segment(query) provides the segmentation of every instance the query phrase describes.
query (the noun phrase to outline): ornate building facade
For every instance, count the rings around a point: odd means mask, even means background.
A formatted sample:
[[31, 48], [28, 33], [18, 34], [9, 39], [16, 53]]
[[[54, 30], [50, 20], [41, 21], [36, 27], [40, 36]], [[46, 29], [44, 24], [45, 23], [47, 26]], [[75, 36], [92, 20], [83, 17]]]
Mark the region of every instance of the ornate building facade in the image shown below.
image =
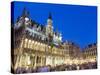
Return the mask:
[[[51, 13], [49, 13], [49, 16], [47, 20], [47, 25], [42, 25], [38, 23], [30, 18], [29, 17], [29, 13], [25, 8], [21, 16], [17, 18], [17, 20], [12, 26], [12, 45], [11, 50], [12, 52], [11, 57], [12, 64], [11, 64], [13, 69], [15, 70], [19, 67], [29, 68], [36, 68], [38, 66], [42, 66], [51, 65], [52, 67], [57, 65], [66, 64], [75, 64], [79, 63], [78, 59], [82, 59], [81, 54], [83, 54], [87, 59], [88, 55], [87, 57], [88, 54], [86, 53], [88, 49], [90, 50], [92, 48], [89, 48], [83, 53], [81, 53], [79, 45], [76, 44], [70, 41], [62, 41], [62, 34], [58, 32], [54, 31], [53, 25], [53, 21]], [[96, 49], [95, 45], [94, 47], [93, 45], [93, 49]], [[94, 55], [96, 55], [95, 52]]]
[[51, 14], [49, 14], [49, 16], [47, 20], [47, 25], [45, 26], [39, 24], [29, 18], [28, 19], [29, 14], [26, 10], [25, 8], [23, 11], [23, 12], [22, 16], [18, 18], [16, 22], [12, 28], [13, 32], [13, 39], [14, 37], [13, 41], [14, 45], [12, 48], [12, 67], [15, 69], [19, 67], [31, 67], [36, 68], [36, 66], [41, 66], [50, 65], [54, 66], [64, 63], [66, 58], [66, 50], [63, 48], [62, 43], [62, 37], [60, 33], [56, 32], [53, 31], [53, 28], [52, 23], [53, 23]]
[[97, 44], [95, 43], [91, 44], [88, 45], [88, 46], [84, 48], [83, 53], [84, 60], [85, 59], [88, 61], [95, 61], [96, 63], [97, 59]]

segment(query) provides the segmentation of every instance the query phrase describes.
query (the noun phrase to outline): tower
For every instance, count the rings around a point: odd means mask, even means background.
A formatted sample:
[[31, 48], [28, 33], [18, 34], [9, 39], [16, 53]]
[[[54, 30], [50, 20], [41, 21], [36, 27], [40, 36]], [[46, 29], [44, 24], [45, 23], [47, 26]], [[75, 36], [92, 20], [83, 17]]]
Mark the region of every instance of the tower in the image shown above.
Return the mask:
[[50, 12], [47, 20], [46, 33], [46, 35], [50, 38], [54, 37], [53, 36], [53, 28], [52, 23], [53, 23], [51, 14]]
[[29, 17], [29, 10], [28, 12], [26, 8], [24, 8], [22, 14], [22, 18], [24, 19], [24, 23], [26, 27], [27, 26], [31, 25], [31, 19]]

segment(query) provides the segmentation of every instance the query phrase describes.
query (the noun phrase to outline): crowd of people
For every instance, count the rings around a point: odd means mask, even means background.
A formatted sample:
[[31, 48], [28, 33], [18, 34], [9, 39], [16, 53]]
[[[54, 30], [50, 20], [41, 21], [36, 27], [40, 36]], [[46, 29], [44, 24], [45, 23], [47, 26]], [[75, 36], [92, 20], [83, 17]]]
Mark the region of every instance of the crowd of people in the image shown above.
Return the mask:
[[60, 65], [56, 65], [55, 67], [51, 67], [50, 65], [44, 66], [39, 66], [35, 68], [37, 69], [29, 68], [20, 68], [20, 67], [16, 69], [15, 73], [17, 74], [22, 73], [30, 73], [43, 72], [48, 72], [61, 71], [66, 71], [75, 70], [79, 70], [92, 69], [96, 69], [97, 67], [97, 62], [90, 62], [82, 64], [79, 64], [75, 65], [77, 64], [68, 65], [64, 64]]

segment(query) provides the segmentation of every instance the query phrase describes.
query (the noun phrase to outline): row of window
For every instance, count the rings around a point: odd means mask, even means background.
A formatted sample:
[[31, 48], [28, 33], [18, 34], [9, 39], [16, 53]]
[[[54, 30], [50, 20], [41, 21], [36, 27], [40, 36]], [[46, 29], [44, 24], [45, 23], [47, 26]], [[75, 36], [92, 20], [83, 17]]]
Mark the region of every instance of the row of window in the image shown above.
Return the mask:
[[97, 51], [96, 50], [89, 52], [90, 51], [86, 52], [85, 51], [85, 55], [96, 55], [97, 53]]
[[24, 48], [29, 48], [35, 50], [45, 51], [50, 52], [57, 54], [65, 54], [66, 53], [65, 50], [54, 47], [52, 49], [52, 47], [42, 43], [32, 40], [30, 40], [26, 38], [24, 41]]

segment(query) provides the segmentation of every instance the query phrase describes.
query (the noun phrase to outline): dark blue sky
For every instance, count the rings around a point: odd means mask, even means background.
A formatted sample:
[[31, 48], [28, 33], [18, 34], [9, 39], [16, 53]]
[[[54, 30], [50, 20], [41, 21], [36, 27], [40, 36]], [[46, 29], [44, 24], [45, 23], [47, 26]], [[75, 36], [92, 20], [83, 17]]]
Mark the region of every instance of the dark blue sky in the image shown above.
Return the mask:
[[70, 5], [54, 4], [38, 3], [22, 2], [15, 2], [14, 5], [14, 21], [16, 21], [17, 17], [20, 16], [21, 16], [22, 12], [24, 7], [26, 7], [26, 8], [30, 13], [30, 18], [31, 18], [36, 21], [40, 23], [41, 24], [47, 25], [46, 24], [46, 23], [48, 16], [49, 12], [51, 12], [53, 20], [53, 25], [55, 30], [57, 30], [62, 33], [63, 39], [64, 40], [69, 40], [75, 42], [81, 46], [82, 47], [86, 46], [88, 44], [92, 43], [97, 42], [97, 7], [95, 6], [86, 6], [74, 5]]

